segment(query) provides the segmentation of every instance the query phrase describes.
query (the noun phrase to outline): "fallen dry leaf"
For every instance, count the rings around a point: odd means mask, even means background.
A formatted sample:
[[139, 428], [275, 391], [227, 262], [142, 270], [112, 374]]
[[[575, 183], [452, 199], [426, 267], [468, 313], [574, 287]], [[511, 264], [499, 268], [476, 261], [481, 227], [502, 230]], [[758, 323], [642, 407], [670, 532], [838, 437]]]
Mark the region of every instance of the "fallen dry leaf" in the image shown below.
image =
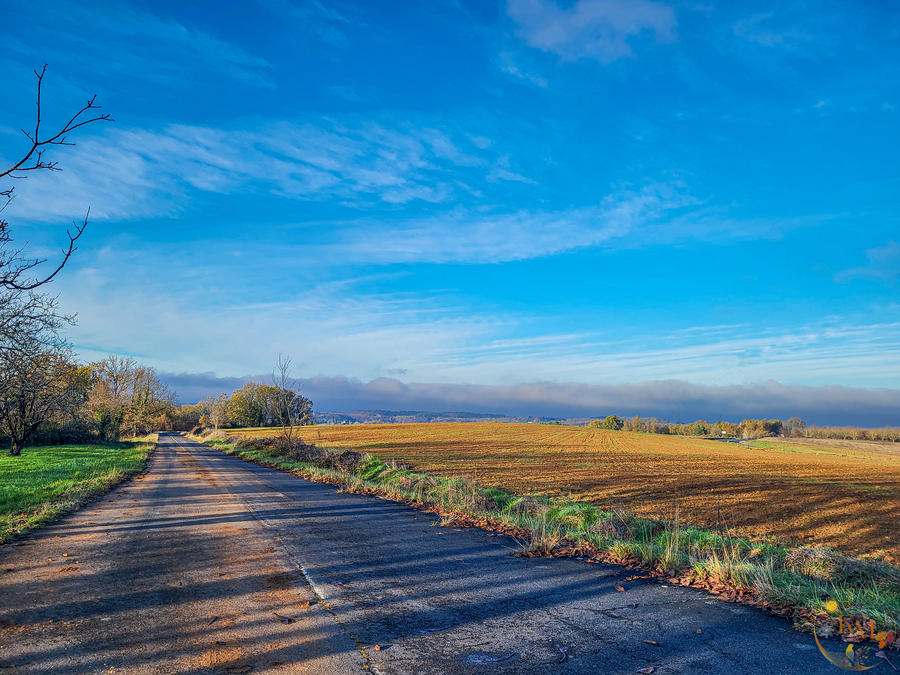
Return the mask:
[[653, 667], [645, 667], [647, 668], [640, 669], [636, 672], [646, 674], [650, 674], [655, 672], [655, 668]]
[[661, 646], [661, 644], [653, 640], [642, 640], [643, 643], [655, 646]]
[[617, 580], [614, 584], [614, 587], [616, 591], [623, 592], [625, 591], [625, 588], [621, 586], [621, 585]]

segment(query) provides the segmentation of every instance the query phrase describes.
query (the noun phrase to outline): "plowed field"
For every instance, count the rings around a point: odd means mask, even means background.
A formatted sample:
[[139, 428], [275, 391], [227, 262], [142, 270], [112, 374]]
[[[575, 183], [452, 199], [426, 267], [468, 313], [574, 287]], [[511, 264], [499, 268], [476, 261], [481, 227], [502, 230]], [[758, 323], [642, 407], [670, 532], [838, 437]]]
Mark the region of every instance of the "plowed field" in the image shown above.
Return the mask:
[[[483, 423], [479, 424], [431, 424], [324, 426], [302, 428], [301, 435], [305, 441], [328, 447], [351, 447], [437, 475], [474, 477], [482, 484], [501, 487], [519, 494], [541, 494], [587, 500], [604, 507], [625, 507], [642, 514], [672, 519], [677, 502], [681, 521], [713, 527], [718, 521], [751, 537], [824, 544], [852, 553], [878, 553], [895, 562], [900, 561], [900, 457], [889, 443], [882, 448], [830, 447], [775, 441], [762, 442], [760, 447], [706, 440], [569, 427]], [[239, 430], [258, 436], [274, 432], [270, 430]]]

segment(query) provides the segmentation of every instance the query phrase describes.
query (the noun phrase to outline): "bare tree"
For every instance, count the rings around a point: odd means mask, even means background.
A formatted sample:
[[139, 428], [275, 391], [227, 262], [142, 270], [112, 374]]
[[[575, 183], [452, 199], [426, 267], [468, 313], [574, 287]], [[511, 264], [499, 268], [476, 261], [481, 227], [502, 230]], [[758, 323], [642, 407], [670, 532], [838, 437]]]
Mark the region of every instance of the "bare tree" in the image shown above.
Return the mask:
[[228, 406], [229, 398], [224, 392], [215, 397], [209, 396], [204, 402], [207, 418], [214, 427], [216, 431], [228, 422]]
[[101, 437], [109, 441], [118, 440], [126, 431], [133, 436], [150, 431], [164, 414], [175, 409], [176, 397], [164, 383], [160, 381], [152, 368], [141, 366], [132, 358], [113, 355], [91, 365], [93, 384], [88, 397], [88, 409], [99, 427]]
[[69, 347], [63, 344], [49, 345], [33, 340], [20, 342], [17, 350], [7, 350], [0, 352], [0, 426], [11, 440], [10, 456], [19, 456], [27, 442], [40, 426], [56, 415], [78, 406], [78, 394], [75, 375], [77, 368], [71, 362]]
[[74, 409], [78, 404], [73, 395], [69, 346], [60, 335], [61, 328], [73, 318], [58, 314], [56, 299], [30, 291], [0, 289], [0, 427], [11, 440], [11, 456], [19, 456], [24, 446], [42, 424], [64, 412], [63, 406], [70, 404]]
[[120, 438], [127, 411], [127, 401], [132, 379], [132, 372], [137, 365], [135, 359], [111, 355], [105, 359], [91, 365], [93, 384], [88, 399], [88, 410], [99, 429], [101, 439], [114, 442]]
[[[70, 146], [75, 144], [68, 140], [68, 135], [80, 127], [99, 121], [113, 121], [109, 114], [94, 114], [100, 108], [94, 96], [64, 124], [60, 130], [43, 136], [41, 100], [43, 78], [47, 68], [46, 63], [40, 72], [35, 71], [37, 82], [36, 120], [33, 131], [22, 130], [29, 143], [22, 157], [9, 168], [0, 169], [0, 178], [24, 179], [28, 172], [43, 170], [56, 171], [61, 170], [57, 162], [44, 160], [44, 153], [53, 146]], [[32, 259], [24, 255], [24, 247], [16, 248], [12, 246], [12, 239], [8, 222], [0, 217], [0, 288], [19, 291], [29, 291], [48, 283], [60, 272], [76, 249], [76, 242], [82, 235], [87, 225], [90, 209], [81, 223], [74, 222], [74, 232], [67, 229], [68, 245], [62, 249], [63, 258], [54, 270], [42, 278], [32, 276], [32, 271], [47, 259]], [[15, 197], [14, 186], [0, 190], [0, 215]]]
[[[73, 322], [73, 317], [60, 315], [55, 299], [37, 292], [38, 288], [52, 281], [67, 263], [76, 249], [76, 243], [86, 229], [90, 209], [81, 224], [76, 222], [74, 231], [67, 229], [68, 243], [62, 250], [62, 261], [47, 274], [36, 274], [35, 269], [47, 260], [27, 257], [24, 247], [14, 247], [8, 222], [0, 217], [0, 423], [12, 440], [11, 454], [18, 455], [26, 442], [42, 424], [67, 405], [69, 413], [80, 404], [70, 396], [73, 390], [69, 347], [59, 334], [64, 324]], [[45, 160], [45, 154], [52, 146], [70, 146], [69, 135], [81, 127], [94, 122], [111, 120], [110, 115], [98, 114], [95, 95], [57, 131], [46, 133], [42, 123], [42, 85], [47, 65], [39, 72], [35, 71], [37, 82], [36, 118], [33, 131], [21, 130], [29, 142], [19, 160], [6, 169], [0, 168], [0, 179], [22, 180], [33, 171], [59, 171], [58, 162]], [[13, 201], [15, 188], [0, 185], [0, 216]]]
[[55, 344], [60, 340], [59, 332], [66, 323], [73, 323], [73, 317], [59, 314], [56, 299], [33, 291], [4, 290], [0, 287], [0, 351], [4, 352], [21, 350], [35, 342], [48, 346]]
[[313, 423], [312, 410], [312, 401], [300, 395], [301, 387], [298, 381], [290, 376], [291, 357], [279, 354], [278, 362], [272, 376], [272, 385], [274, 389], [272, 393], [274, 416], [282, 430], [281, 435], [283, 439], [289, 447], [293, 446], [296, 427]]
[[174, 410], [177, 401], [177, 397], [166, 384], [158, 378], [153, 368], [143, 366], [136, 369], [134, 373], [129, 410], [130, 434], [134, 436], [151, 431], [157, 424], [160, 418], [166, 413]]

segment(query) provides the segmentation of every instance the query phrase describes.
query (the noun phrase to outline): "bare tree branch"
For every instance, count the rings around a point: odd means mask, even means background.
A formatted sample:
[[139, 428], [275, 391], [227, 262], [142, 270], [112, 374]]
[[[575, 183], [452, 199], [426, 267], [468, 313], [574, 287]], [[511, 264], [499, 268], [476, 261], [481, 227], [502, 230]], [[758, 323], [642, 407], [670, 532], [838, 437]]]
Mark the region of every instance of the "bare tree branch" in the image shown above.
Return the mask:
[[[31, 144], [24, 156], [12, 166], [0, 171], [0, 178], [21, 179], [27, 177], [21, 173], [38, 170], [61, 171], [57, 162], [44, 161], [44, 153], [51, 145], [75, 145], [67, 140], [67, 135], [85, 125], [100, 121], [113, 121], [109, 114], [91, 115], [90, 111], [99, 110], [100, 106], [95, 103], [96, 95], [89, 100], [86, 105], [75, 113], [57, 133], [42, 139], [42, 83], [47, 67], [46, 63], [40, 72], [34, 71], [37, 78], [36, 120], [33, 132], [21, 130]], [[0, 288], [23, 291], [29, 291], [52, 281], [63, 268], [77, 249], [76, 242], [86, 230], [90, 212], [89, 208], [87, 214], [81, 223], [73, 222], [74, 230], [67, 230], [68, 245], [62, 249], [62, 260], [52, 272], [43, 278], [29, 278], [30, 271], [48, 261], [40, 258], [32, 259], [24, 256], [24, 247], [16, 249], [8, 248], [12, 241], [8, 222], [0, 218]], [[6, 199], [0, 208], [1, 214], [15, 198], [14, 187], [0, 190], [0, 199]]]
[[[37, 78], [37, 107], [35, 128], [33, 134], [22, 129], [22, 133], [31, 141], [31, 146], [23, 157], [11, 167], [0, 171], [0, 179], [7, 176], [16, 178], [15, 173], [42, 169], [51, 170], [60, 170], [57, 162], [43, 162], [43, 156], [45, 146], [56, 145], [75, 145], [66, 141], [66, 135], [78, 128], [97, 121], [114, 121], [109, 114], [98, 115], [87, 119], [79, 119], [91, 110], [98, 110], [102, 107], [95, 104], [96, 94], [68, 121], [62, 129], [51, 137], [41, 140], [40, 135], [42, 118], [41, 107], [42, 81], [47, 67], [45, 63], [40, 73], [34, 71]], [[32, 157], [36, 158], [33, 164], [29, 164]]]
[[279, 354], [277, 365], [272, 374], [272, 391], [274, 415], [277, 420], [276, 424], [281, 427], [281, 437], [289, 447], [293, 447], [296, 427], [302, 426], [314, 422], [312, 416], [312, 402], [300, 394], [302, 387], [299, 381], [290, 376], [291, 356]]

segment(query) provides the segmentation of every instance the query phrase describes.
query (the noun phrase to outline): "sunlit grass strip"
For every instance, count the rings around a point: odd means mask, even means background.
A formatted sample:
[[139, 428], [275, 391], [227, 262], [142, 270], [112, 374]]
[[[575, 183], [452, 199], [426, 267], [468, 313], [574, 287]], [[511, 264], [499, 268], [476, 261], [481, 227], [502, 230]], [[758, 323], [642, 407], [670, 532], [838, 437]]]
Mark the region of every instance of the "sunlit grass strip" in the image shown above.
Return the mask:
[[21, 457], [10, 457], [6, 454], [0, 455], [0, 543], [4, 543], [40, 527], [83, 503], [90, 498], [103, 493], [124, 479], [143, 470], [150, 453], [156, 445], [156, 435], [115, 444], [91, 445], [72, 445], [24, 448]]
[[886, 563], [861, 561], [823, 547], [790, 548], [769, 543], [757, 543], [722, 532], [639, 517], [628, 511], [606, 511], [587, 503], [514, 495], [497, 488], [486, 488], [466, 478], [443, 478], [412, 471], [394, 462], [384, 462], [370, 455], [303, 446], [295, 458], [278, 450], [277, 446], [254, 443], [254, 439], [206, 439], [205, 443], [248, 461], [294, 472], [308, 479], [339, 485], [343, 491], [372, 493], [432, 508], [452, 522], [454, 518], [479, 522], [521, 537], [523, 554], [576, 554], [639, 569], [675, 582], [704, 588], [729, 599], [770, 609], [808, 628], [816, 617], [823, 621], [820, 634], [836, 623], [827, 616], [825, 602], [836, 599], [844, 616], [875, 621], [879, 630], [900, 630], [900, 569]]

